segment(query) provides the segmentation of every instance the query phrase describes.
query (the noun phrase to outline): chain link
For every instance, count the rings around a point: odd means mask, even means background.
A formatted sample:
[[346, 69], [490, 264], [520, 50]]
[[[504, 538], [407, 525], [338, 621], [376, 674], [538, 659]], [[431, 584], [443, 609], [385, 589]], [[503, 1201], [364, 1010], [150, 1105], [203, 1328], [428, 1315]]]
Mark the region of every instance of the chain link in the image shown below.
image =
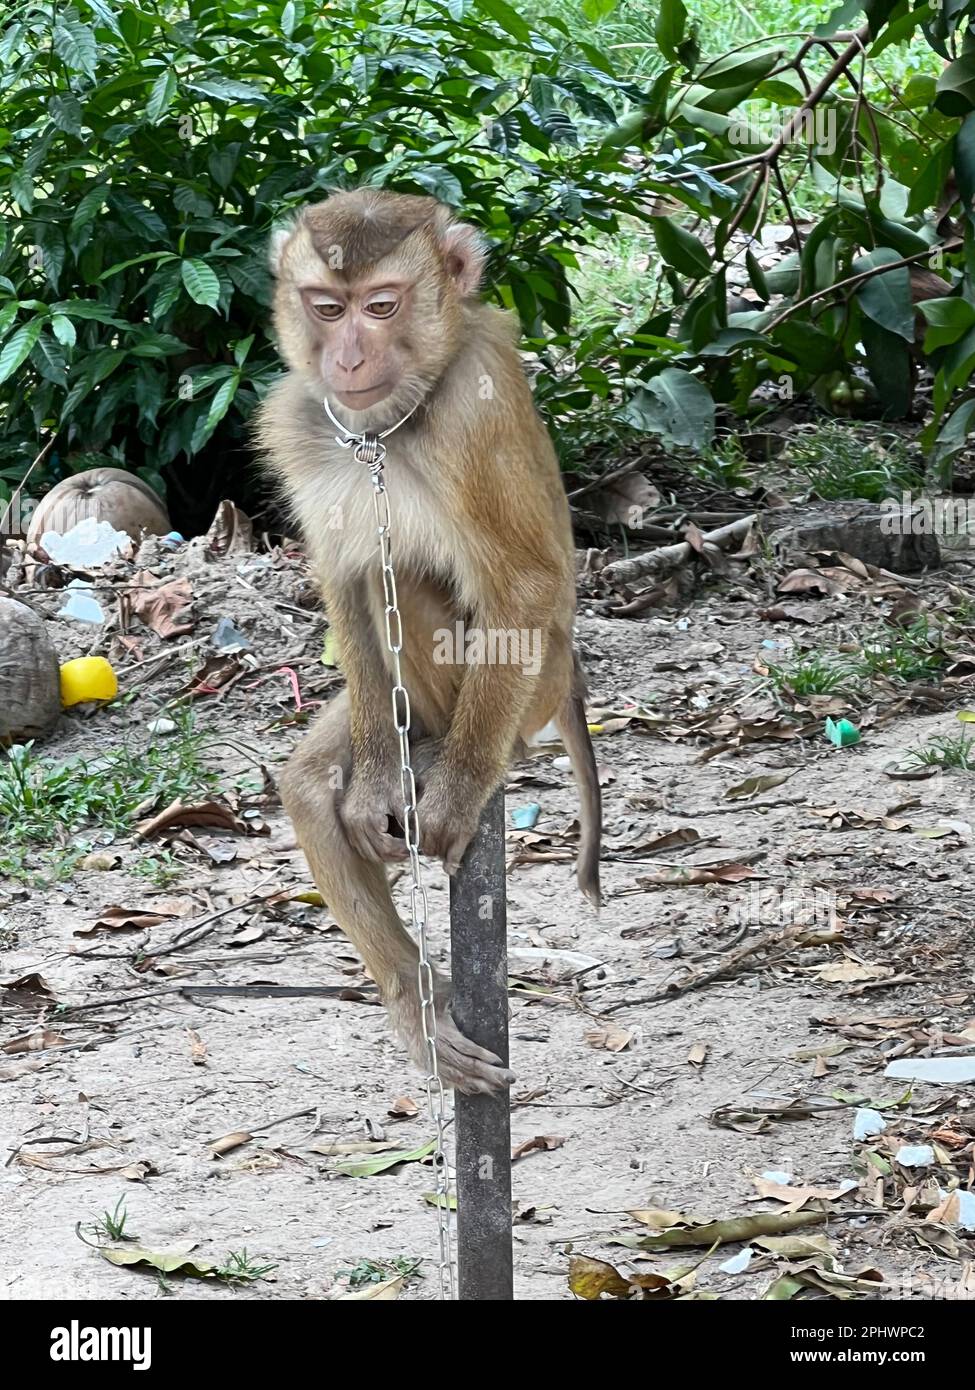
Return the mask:
[[386, 448], [377, 435], [365, 435], [358, 439], [338, 442], [353, 445], [353, 458], [369, 467], [380, 552], [385, 611], [386, 641], [393, 671], [392, 714], [399, 745], [404, 837], [409, 861], [409, 889], [411, 918], [419, 952], [417, 975], [423, 1036], [427, 1051], [427, 1071], [424, 1077], [429, 1114], [436, 1127], [436, 1142], [433, 1155], [439, 1227], [439, 1287], [441, 1300], [455, 1299], [448, 1161], [446, 1149], [446, 1101], [437, 1059], [437, 1025], [434, 976], [427, 935], [428, 902], [420, 864], [416, 785], [410, 750], [411, 708], [408, 692], [403, 684], [400, 659], [403, 648], [403, 635], [392, 556], [390, 506], [383, 473]]

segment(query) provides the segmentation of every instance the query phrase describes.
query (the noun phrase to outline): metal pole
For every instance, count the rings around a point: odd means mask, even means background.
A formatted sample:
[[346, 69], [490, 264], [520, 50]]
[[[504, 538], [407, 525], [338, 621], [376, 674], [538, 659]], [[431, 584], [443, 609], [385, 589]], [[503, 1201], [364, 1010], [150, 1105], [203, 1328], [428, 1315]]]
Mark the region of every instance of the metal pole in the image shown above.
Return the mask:
[[[508, 1065], [508, 1006], [507, 985], [504, 787], [494, 792], [482, 815], [478, 831], [450, 885], [452, 1012], [459, 1029], [471, 1040], [493, 1051]], [[513, 1300], [510, 1111], [508, 1093], [468, 1096], [455, 1092], [458, 1282], [461, 1301]]]

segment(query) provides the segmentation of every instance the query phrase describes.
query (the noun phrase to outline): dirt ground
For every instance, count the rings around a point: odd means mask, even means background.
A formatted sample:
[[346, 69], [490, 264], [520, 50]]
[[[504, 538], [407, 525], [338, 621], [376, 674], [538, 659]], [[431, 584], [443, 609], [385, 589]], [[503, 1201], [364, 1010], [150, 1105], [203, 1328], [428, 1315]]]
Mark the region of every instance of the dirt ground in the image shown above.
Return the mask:
[[[579, 625], [606, 804], [605, 904], [598, 917], [575, 890], [571, 859], [574, 789], [555, 748], [512, 770], [506, 807], [542, 806], [535, 832], [510, 832], [509, 910], [514, 1143], [546, 1137], [514, 1163], [516, 1297], [569, 1300], [570, 1260], [585, 1255], [638, 1275], [665, 1274], [671, 1292], [722, 1299], [975, 1296], [975, 1221], [967, 1231], [951, 1189], [972, 1192], [975, 1167], [975, 1082], [939, 1085], [884, 1078], [889, 1060], [975, 1055], [973, 773], [951, 769], [917, 781], [900, 777], [908, 750], [963, 731], [956, 714], [974, 704], [975, 630], [951, 619], [951, 661], [938, 685], [879, 680], [857, 695], [790, 696], [764, 674], [802, 651], [856, 653], [906, 593], [942, 624], [971, 577], [968, 551], [949, 554], [945, 569], [903, 581], [832, 562], [830, 592], [775, 593], [788, 569], [759, 551], [689, 585], [677, 605], [631, 620], [608, 617], [594, 587], [584, 585]], [[400, 1299], [436, 1297], [436, 1222], [430, 1165], [414, 1160], [368, 1178], [345, 1175], [329, 1146], [385, 1143], [412, 1152], [432, 1137], [419, 1080], [388, 1032], [357, 959], [322, 907], [297, 898], [313, 886], [269, 784], [299, 737], [292, 672], [304, 703], [327, 698], [339, 678], [320, 663], [324, 631], [294, 549], [214, 554], [201, 540], [170, 554], [156, 541], [95, 586], [111, 618], [104, 630], [56, 618], [62, 594], [31, 588], [63, 659], [91, 649], [111, 654], [129, 699], [93, 713], [67, 713], [40, 752], [59, 761], [173, 737], [146, 729], [203, 668], [218, 618], [229, 617], [251, 645], [250, 661], [232, 655], [230, 682], [189, 702], [231, 821], [136, 837], [87, 831], [88, 865], [51, 884], [11, 875], [0, 884], [0, 1138], [3, 1150], [0, 1298], [320, 1299], [361, 1284], [412, 1267]], [[90, 1227], [122, 1199], [139, 1246], [222, 1262], [231, 1251], [273, 1268], [255, 1282], [189, 1277], [110, 1263]], [[163, 639], [135, 619], [122, 632], [116, 598], [138, 572], [190, 582], [192, 631]], [[653, 1250], [614, 1242], [734, 1217], [771, 1238], [724, 1271], [742, 1241]], [[203, 986], [333, 986], [347, 998], [206, 995]], [[834, 747], [823, 734], [824, 716], [845, 713], [863, 733], [856, 746]], [[446, 880], [431, 866], [429, 878], [438, 951], [446, 936]], [[855, 1140], [854, 1115], [864, 1106], [884, 1114], [884, 1133]], [[159, 920], [90, 930], [112, 905]], [[903, 1145], [932, 1146], [921, 1167], [909, 1167]], [[746, 779], [783, 775], [729, 797]]]

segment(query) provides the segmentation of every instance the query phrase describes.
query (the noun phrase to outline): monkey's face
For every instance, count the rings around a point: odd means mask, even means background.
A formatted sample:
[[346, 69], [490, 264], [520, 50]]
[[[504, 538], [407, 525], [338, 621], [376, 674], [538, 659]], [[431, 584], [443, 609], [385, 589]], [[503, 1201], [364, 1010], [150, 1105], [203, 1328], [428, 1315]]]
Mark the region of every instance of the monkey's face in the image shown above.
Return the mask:
[[278, 237], [271, 254], [278, 281], [275, 299], [275, 323], [281, 352], [290, 367], [301, 374], [312, 393], [355, 417], [353, 428], [381, 429], [407, 412], [434, 387], [455, 353], [463, 330], [462, 299], [477, 292], [483, 253], [474, 230], [452, 221], [449, 211], [432, 199], [365, 190], [335, 196], [303, 211], [292, 229]]

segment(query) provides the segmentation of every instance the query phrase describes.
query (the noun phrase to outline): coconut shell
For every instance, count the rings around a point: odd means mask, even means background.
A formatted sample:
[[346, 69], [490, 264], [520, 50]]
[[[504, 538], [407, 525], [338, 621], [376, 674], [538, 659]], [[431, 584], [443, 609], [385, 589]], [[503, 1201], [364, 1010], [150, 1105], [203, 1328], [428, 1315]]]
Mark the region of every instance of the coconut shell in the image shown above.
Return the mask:
[[0, 745], [18, 742], [45, 733], [56, 721], [61, 711], [59, 662], [44, 622], [32, 609], [12, 598], [0, 595]]
[[117, 530], [128, 534], [136, 545], [144, 534], [163, 535], [173, 529], [165, 506], [154, 490], [140, 478], [121, 469], [98, 467], [65, 478], [45, 495], [32, 515], [27, 534], [27, 544], [39, 543], [45, 532], [65, 533], [90, 516], [107, 522]]

